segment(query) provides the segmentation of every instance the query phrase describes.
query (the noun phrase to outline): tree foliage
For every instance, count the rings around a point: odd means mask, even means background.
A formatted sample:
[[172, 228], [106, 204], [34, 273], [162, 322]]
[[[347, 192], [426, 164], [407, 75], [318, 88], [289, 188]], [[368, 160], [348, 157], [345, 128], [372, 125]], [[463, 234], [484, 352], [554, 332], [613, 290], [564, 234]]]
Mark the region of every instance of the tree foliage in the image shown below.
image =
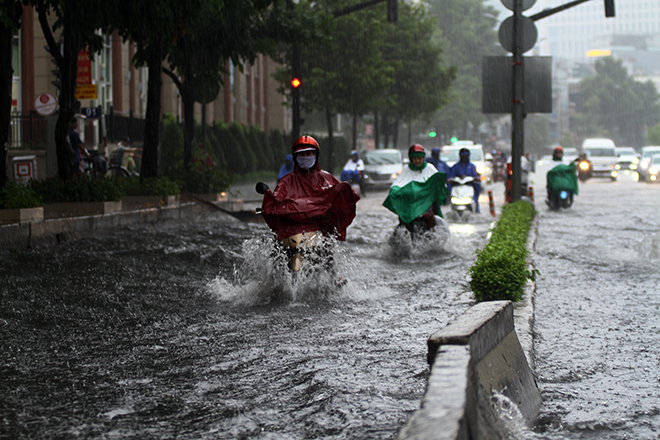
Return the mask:
[[637, 81], [629, 75], [622, 62], [611, 57], [607, 57], [595, 62], [596, 75], [582, 80], [580, 84], [584, 104], [581, 112], [582, 120], [577, 132], [585, 137], [600, 136], [607, 136], [613, 139], [617, 144], [639, 147], [644, 145], [646, 131], [660, 120], [660, 105], [658, 101], [660, 97], [654, 84], [650, 80], [644, 83]]
[[482, 112], [482, 56], [502, 54], [501, 49], [496, 48], [497, 37], [495, 28], [498, 12], [491, 6], [485, 4], [484, 0], [429, 0], [431, 12], [437, 16], [437, 24], [440, 31], [438, 39], [445, 51], [444, 56], [446, 64], [457, 68], [457, 79], [453, 82], [450, 94], [450, 101], [438, 115], [438, 124], [437, 131], [448, 137], [456, 135], [465, 138], [469, 135], [469, 127], [476, 127], [486, 120]]

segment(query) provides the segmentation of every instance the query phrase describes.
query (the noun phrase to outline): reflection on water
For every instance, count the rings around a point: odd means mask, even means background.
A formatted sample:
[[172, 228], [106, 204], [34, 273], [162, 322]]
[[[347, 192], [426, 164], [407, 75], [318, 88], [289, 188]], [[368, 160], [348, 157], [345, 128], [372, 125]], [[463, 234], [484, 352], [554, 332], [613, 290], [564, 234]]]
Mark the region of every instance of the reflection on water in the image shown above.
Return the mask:
[[[0, 324], [3, 336], [0, 358], [0, 438], [278, 438], [391, 439], [418, 404], [426, 386], [426, 338], [472, 305], [466, 275], [475, 248], [483, 244], [489, 223], [475, 223], [474, 235], [453, 233], [443, 244], [412, 252], [407, 258], [397, 258], [387, 244], [396, 220], [375, 210], [360, 213], [349, 230], [347, 242], [334, 244], [335, 274], [292, 278], [288, 272], [277, 272], [272, 264], [272, 238], [263, 225], [244, 224], [215, 215], [193, 224], [120, 232], [15, 254], [3, 253], [0, 257]], [[337, 287], [335, 275], [349, 280], [343, 287]]]

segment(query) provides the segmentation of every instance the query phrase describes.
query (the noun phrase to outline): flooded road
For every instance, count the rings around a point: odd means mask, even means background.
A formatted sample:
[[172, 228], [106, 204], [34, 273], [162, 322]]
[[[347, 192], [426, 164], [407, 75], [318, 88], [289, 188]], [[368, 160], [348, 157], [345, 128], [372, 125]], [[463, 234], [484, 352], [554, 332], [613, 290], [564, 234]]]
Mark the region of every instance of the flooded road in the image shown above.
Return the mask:
[[564, 212], [551, 212], [539, 204], [539, 228], [534, 263], [540, 271], [535, 299], [535, 359], [537, 379], [544, 403], [536, 433], [528, 438], [558, 439], [660, 439], [660, 275], [660, 185], [635, 182], [632, 174], [623, 174], [615, 184], [607, 180], [593, 179], [581, 184], [573, 208]]
[[131, 230], [18, 253], [2, 252], [0, 268], [0, 326], [3, 335], [0, 356], [0, 438], [23, 439], [85, 438], [196, 439], [391, 439], [420, 402], [427, 380], [426, 338], [474, 304], [466, 276], [476, 248], [484, 245], [492, 217], [484, 213], [470, 224], [451, 224], [452, 237], [412, 250], [391, 247], [387, 242], [398, 220], [381, 205], [386, 193], [372, 193], [358, 203], [358, 215], [348, 231], [347, 241], [336, 246], [337, 273], [349, 280], [343, 288], [336, 288], [333, 280], [298, 279], [293, 283], [274, 274], [263, 239], [268, 233], [265, 225], [241, 223], [216, 213], [191, 224]]

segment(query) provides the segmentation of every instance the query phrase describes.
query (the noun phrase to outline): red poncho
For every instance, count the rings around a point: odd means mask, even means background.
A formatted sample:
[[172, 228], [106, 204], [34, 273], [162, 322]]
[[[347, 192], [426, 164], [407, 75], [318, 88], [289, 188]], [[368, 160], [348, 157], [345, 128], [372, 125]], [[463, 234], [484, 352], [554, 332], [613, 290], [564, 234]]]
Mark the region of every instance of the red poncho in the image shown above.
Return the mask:
[[356, 214], [356, 203], [360, 199], [347, 182], [339, 182], [332, 174], [321, 170], [318, 163], [308, 172], [300, 169], [296, 163], [293, 171], [280, 180], [273, 193], [268, 189], [264, 195], [261, 213], [269, 227], [277, 234], [277, 239], [282, 240], [298, 233], [315, 231], [319, 230], [334, 236], [343, 241], [346, 235], [346, 228], [350, 225]]

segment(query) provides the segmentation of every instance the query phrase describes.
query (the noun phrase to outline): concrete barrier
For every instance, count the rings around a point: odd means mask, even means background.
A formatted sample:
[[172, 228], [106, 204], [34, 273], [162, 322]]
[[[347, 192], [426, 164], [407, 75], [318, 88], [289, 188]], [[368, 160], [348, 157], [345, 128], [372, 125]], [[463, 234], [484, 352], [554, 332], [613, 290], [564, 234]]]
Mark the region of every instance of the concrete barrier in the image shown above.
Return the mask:
[[508, 434], [491, 401], [494, 392], [503, 394], [516, 404], [521, 413], [529, 423], [535, 419], [541, 406], [541, 398], [534, 378], [514, 328], [513, 304], [509, 301], [480, 302], [455, 321], [428, 339], [428, 359], [431, 369], [427, 389], [419, 410], [413, 414], [398, 434], [398, 440], [436, 439], [449, 440], [506, 439]]
[[154, 224], [171, 221], [190, 221], [210, 212], [208, 208], [195, 203], [186, 203], [178, 206], [146, 209], [127, 212], [56, 219], [49, 219], [38, 222], [26, 222], [0, 226], [0, 249], [22, 249], [29, 248], [34, 245], [50, 245], [74, 239], [93, 235], [105, 230], [110, 231], [138, 224]]

